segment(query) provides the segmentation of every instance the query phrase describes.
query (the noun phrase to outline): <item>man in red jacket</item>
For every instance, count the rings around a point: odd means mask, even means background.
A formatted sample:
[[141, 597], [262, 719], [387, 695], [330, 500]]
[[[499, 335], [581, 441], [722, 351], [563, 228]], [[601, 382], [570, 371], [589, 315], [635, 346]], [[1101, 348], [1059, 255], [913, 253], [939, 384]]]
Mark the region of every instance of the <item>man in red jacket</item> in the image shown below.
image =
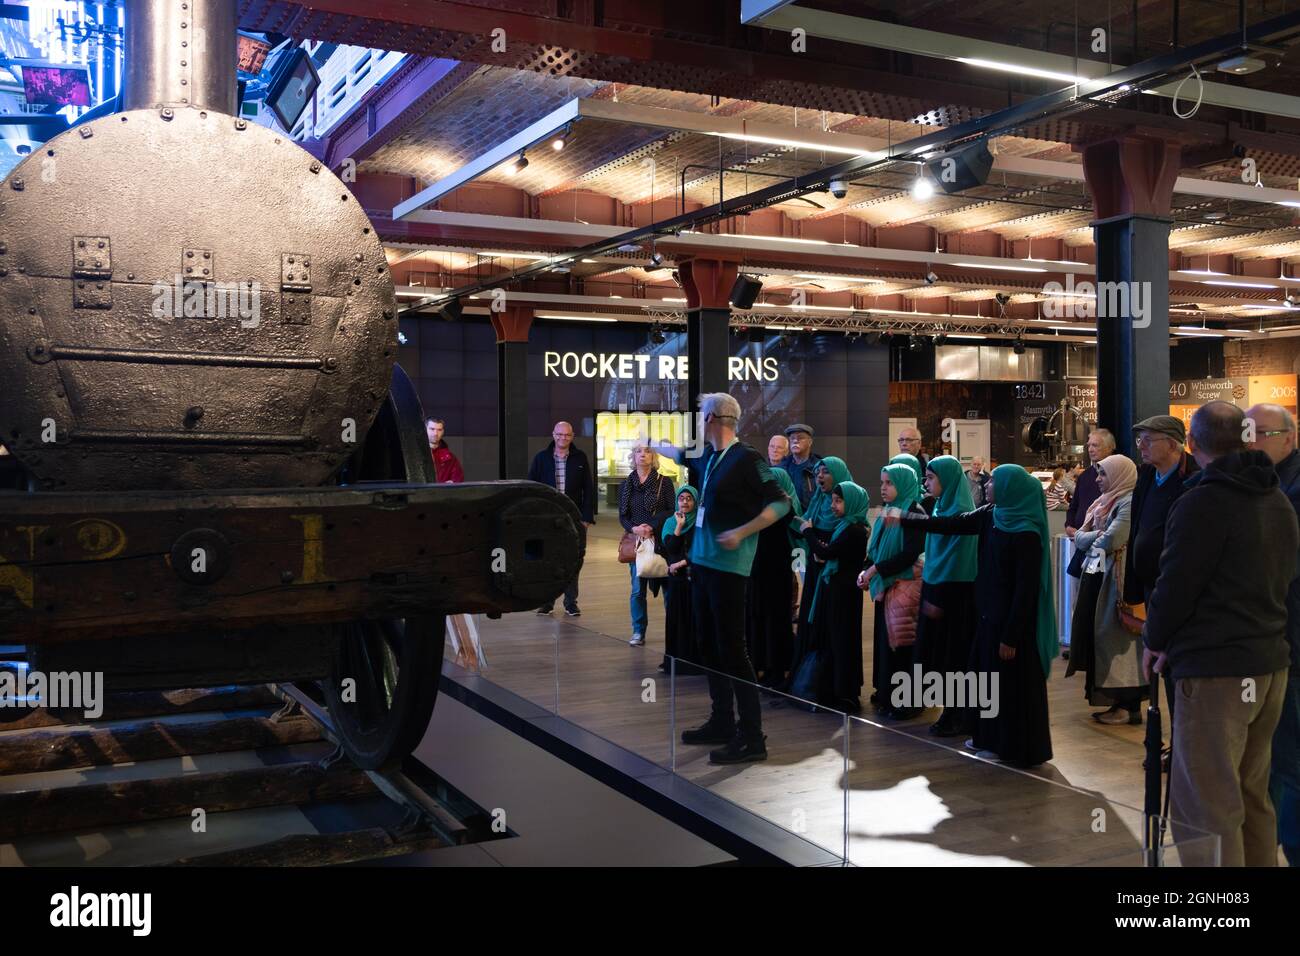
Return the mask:
[[434, 464], [437, 482], [450, 482], [457, 483], [465, 481], [462, 466], [443, 440], [445, 422], [441, 419], [431, 418], [426, 421], [427, 435]]

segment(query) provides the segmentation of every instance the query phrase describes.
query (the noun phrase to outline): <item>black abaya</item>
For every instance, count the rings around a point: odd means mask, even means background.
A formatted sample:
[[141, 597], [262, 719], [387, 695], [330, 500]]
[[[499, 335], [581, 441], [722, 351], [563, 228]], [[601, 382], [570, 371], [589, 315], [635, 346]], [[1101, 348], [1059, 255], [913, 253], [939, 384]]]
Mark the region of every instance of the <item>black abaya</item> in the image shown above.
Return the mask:
[[[925, 673], [936, 672], [945, 674], [964, 673], [971, 669], [971, 657], [977, 620], [977, 614], [974, 582], [923, 583], [916, 646], [916, 658]], [[972, 730], [974, 713], [973, 708], [946, 707], [940, 721], [943, 728]]]
[[762, 674], [761, 682], [770, 684], [782, 682], [793, 666], [794, 638], [791, 611], [793, 600], [792, 550], [785, 522], [779, 522], [762, 530], [759, 534], [756, 552], [747, 588], [746, 639], [750, 657], [756, 671]]
[[[978, 576], [975, 583], [977, 614], [973, 667], [980, 675], [997, 675], [997, 716], [977, 715], [973, 740], [977, 748], [995, 752], [1004, 762], [1021, 767], [1036, 766], [1052, 758], [1046, 681], [1037, 646], [1037, 612], [1040, 588], [1041, 561], [1045, 559], [1039, 536], [1033, 532], [1003, 532], [994, 526], [992, 504], [971, 512], [943, 518], [905, 519], [934, 534], [972, 533], [980, 535]], [[1004, 643], [1015, 650], [1015, 658], [1003, 662], [998, 649]]]
[[[675, 572], [671, 571], [664, 581], [665, 605], [665, 656], [663, 664], [666, 670], [669, 656], [678, 658], [677, 674], [695, 673], [694, 669], [684, 662], [700, 662], [700, 655], [694, 635], [692, 594], [689, 574], [690, 565]], [[669, 566], [686, 559], [689, 554], [695, 530], [694, 525], [682, 535], [669, 534], [661, 538], [660, 552]]]
[[[831, 532], [810, 528], [804, 533], [813, 554], [825, 560], [838, 560], [837, 569], [827, 581], [821, 581], [814, 619], [810, 623], [811, 645], [823, 655], [819, 697], [824, 703], [857, 702], [863, 682], [862, 633], [861, 629], [863, 593], [855, 583], [865, 557], [870, 533], [864, 524], [850, 524], [833, 541]], [[824, 564], [813, 561], [810, 566], [820, 574]]]

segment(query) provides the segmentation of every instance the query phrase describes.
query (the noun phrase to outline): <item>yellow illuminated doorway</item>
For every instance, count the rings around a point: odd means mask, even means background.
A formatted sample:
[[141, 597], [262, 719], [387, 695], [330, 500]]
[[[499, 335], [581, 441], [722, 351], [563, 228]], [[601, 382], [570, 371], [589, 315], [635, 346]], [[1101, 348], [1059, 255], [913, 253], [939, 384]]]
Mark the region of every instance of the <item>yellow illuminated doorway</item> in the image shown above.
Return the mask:
[[[597, 411], [595, 417], [596, 459], [596, 480], [599, 486], [598, 498], [616, 510], [618, 503], [618, 487], [632, 470], [631, 455], [637, 445], [647, 440], [653, 445], [665, 443], [680, 448], [684, 446], [687, 426], [686, 412], [625, 412]], [[659, 472], [672, 480], [675, 486], [681, 484], [683, 469], [662, 454], [659, 460]]]

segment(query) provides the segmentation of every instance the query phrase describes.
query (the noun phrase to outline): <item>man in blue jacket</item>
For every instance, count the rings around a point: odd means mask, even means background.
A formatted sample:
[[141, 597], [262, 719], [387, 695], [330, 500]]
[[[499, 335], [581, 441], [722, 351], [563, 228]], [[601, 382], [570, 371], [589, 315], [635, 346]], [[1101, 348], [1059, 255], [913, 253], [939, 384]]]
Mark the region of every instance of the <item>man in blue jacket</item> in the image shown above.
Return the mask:
[[[562, 421], [554, 425], [551, 443], [534, 457], [527, 476], [529, 480], [549, 485], [569, 497], [577, 507], [587, 528], [594, 524], [595, 487], [593, 471], [584, 452], [573, 445], [574, 429], [570, 423]], [[563, 597], [566, 616], [579, 617], [581, 612], [577, 604], [578, 580], [577, 575], [566, 586]], [[554, 608], [553, 603], [538, 609], [538, 614], [550, 614]]]

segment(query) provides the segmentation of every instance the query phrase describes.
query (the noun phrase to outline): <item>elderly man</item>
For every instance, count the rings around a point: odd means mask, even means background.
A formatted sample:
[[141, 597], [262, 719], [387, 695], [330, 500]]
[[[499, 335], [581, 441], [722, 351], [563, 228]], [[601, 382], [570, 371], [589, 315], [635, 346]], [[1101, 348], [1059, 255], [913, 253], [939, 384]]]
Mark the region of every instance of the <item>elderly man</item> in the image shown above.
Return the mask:
[[810, 498], [816, 487], [816, 468], [822, 457], [812, 453], [814, 431], [812, 427], [803, 423], [795, 423], [785, 428], [785, 435], [788, 439], [790, 454], [780, 465], [787, 472], [796, 490], [801, 506], [806, 508]]
[[[1070, 536], [1081, 526], [1091, 505], [1101, 494], [1097, 481], [1097, 472], [1095, 467], [1087, 467], [1076, 482], [1076, 488], [1065, 518], [1065, 533]], [[1112, 433], [1106, 428], [1094, 428], [1089, 435], [1086, 445], [1088, 455], [1092, 466], [1114, 453], [1117, 443]]]
[[1158, 578], [1146, 609], [1144, 667], [1171, 675], [1175, 685], [1170, 782], [1170, 814], [1175, 840], [1192, 841], [1181, 850], [1184, 865], [1213, 864], [1207, 848], [1192, 845], [1200, 832], [1219, 835], [1223, 866], [1274, 866], [1277, 858], [1277, 820], [1268, 792], [1272, 739], [1285, 702], [1290, 654], [1287, 638], [1287, 592], [1296, 573], [1300, 534], [1296, 513], [1281, 490], [1269, 455], [1243, 447], [1243, 411], [1227, 402], [1214, 401], [1197, 410], [1191, 421], [1189, 447], [1201, 470], [1169, 512]]
[[[781, 519], [790, 509], [790, 500], [778, 484], [760, 453], [736, 439], [740, 405], [727, 393], [705, 393], [699, 398], [707, 449], [694, 468], [701, 476], [694, 537], [689, 555], [696, 636], [710, 670], [708, 681], [712, 707], [707, 723], [681, 734], [685, 744], [725, 744], [710, 753], [710, 763], [724, 765], [764, 760], [767, 756], [755, 673], [746, 648], [746, 586], [755, 555], [759, 532]], [[723, 674], [741, 679], [734, 682]]]
[[[1300, 576], [1291, 582], [1287, 595], [1287, 635], [1290, 648], [1290, 664], [1288, 684], [1281, 717], [1273, 741], [1270, 793], [1278, 816], [1278, 835], [1287, 859], [1293, 867], [1300, 866]], [[1289, 410], [1274, 404], [1258, 404], [1247, 411], [1247, 420], [1253, 423], [1254, 440], [1247, 447], [1266, 453], [1273, 462], [1283, 492], [1300, 515], [1300, 452], [1297, 448], [1297, 426]]]
[[900, 430], [897, 440], [898, 452], [914, 455], [919, 461], [923, 476], [928, 466], [928, 460], [922, 450], [922, 433], [917, 427], [905, 426]]
[[[574, 430], [570, 422], [562, 421], [554, 425], [551, 443], [535, 456], [530, 466], [528, 480], [550, 485], [570, 498], [577, 507], [585, 526], [590, 527], [595, 522], [594, 511], [596, 499], [594, 473], [584, 452], [573, 444]], [[566, 585], [563, 598], [566, 616], [577, 617], [582, 614], [577, 604], [578, 590], [578, 576]], [[538, 609], [538, 614], [551, 614], [554, 608], [553, 603]]]
[[990, 473], [985, 469], [982, 457], [976, 456], [971, 459], [970, 465], [966, 475], [975, 507], [979, 507], [986, 503], [986, 488], [991, 478]]
[[773, 435], [769, 441], [767, 452], [768, 463], [772, 467], [780, 467], [790, 451], [790, 443], [785, 435]]

